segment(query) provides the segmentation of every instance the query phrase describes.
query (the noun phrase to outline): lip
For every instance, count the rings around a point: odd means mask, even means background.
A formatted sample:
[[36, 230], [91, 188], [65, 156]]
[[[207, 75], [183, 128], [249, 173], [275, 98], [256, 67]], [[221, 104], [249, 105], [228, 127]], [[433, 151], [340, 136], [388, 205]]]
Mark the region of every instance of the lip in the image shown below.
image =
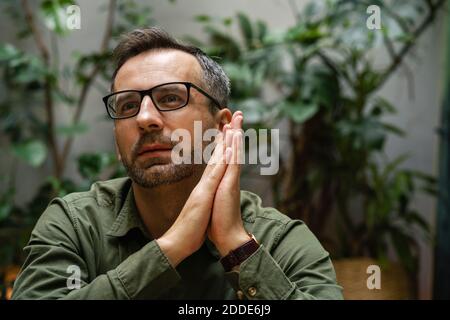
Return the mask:
[[172, 146], [160, 144], [152, 144], [148, 145], [144, 145], [140, 150], [139, 149], [138, 156], [147, 155], [156, 155], [162, 152], [166, 152], [172, 150]]

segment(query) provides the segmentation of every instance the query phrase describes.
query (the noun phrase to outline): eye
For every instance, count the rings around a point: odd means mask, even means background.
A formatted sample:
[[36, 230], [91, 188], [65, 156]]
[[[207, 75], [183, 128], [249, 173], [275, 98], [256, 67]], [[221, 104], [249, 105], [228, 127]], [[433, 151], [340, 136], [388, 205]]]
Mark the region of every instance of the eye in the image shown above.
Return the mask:
[[135, 110], [139, 108], [139, 106], [138, 102], [126, 102], [122, 104], [121, 104], [118, 109], [117, 112], [123, 114], [134, 112]]
[[124, 111], [131, 109], [134, 109], [138, 107], [137, 105], [138, 104], [133, 102], [131, 103], [126, 103], [122, 108], [123, 112]]
[[187, 89], [184, 85], [176, 84], [171, 84], [169, 83], [156, 88], [152, 93], [152, 98], [159, 108], [163, 110], [176, 109], [186, 105], [188, 97]]
[[159, 103], [164, 104], [175, 104], [181, 102], [182, 100], [178, 95], [174, 94], [169, 94], [167, 95], [166, 95], [160, 99], [159, 98]]

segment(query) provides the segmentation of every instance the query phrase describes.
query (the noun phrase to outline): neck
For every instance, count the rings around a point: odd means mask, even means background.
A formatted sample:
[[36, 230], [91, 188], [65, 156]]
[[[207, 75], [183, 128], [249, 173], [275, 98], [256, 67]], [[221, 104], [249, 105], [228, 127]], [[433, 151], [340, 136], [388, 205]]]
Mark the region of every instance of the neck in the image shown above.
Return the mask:
[[150, 235], [155, 239], [160, 237], [170, 228], [177, 218], [189, 197], [191, 192], [197, 184], [200, 179], [202, 172], [199, 172], [181, 181], [170, 184], [157, 186], [152, 188], [145, 188], [138, 185], [132, 181], [132, 186], [136, 204], [139, 214]]

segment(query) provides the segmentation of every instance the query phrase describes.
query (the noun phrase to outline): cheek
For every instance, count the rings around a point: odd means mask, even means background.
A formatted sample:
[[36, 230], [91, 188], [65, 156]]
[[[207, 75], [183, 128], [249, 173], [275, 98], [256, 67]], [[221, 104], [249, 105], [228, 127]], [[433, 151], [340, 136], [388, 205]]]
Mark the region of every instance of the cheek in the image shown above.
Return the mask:
[[[209, 111], [208, 107], [200, 106], [191, 106], [193, 108], [189, 108], [189, 106], [181, 110], [182, 112], [173, 115], [173, 117], [170, 122], [170, 126], [172, 131], [178, 128], [182, 128], [190, 131], [192, 135], [194, 131], [194, 122], [196, 121], [200, 123], [203, 130], [210, 128], [215, 126], [214, 116]], [[196, 125], [199, 126], [199, 124]]]
[[132, 128], [128, 125], [124, 123], [119, 125], [120, 126], [116, 126], [114, 132], [117, 145], [120, 153], [124, 156], [126, 156], [131, 153], [131, 149], [136, 142], [136, 136], [133, 132]]

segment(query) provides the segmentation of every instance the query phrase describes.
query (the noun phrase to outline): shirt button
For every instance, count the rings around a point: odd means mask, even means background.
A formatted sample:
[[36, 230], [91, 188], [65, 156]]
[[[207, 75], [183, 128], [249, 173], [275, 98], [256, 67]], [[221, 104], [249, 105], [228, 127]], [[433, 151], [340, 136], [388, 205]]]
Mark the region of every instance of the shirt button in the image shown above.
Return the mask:
[[235, 293], [237, 294], [237, 298], [240, 300], [243, 300], [244, 296], [243, 292], [240, 290], [239, 290]]
[[247, 291], [249, 295], [249, 296], [254, 297], [257, 293], [257, 289], [254, 287], [249, 287]]

